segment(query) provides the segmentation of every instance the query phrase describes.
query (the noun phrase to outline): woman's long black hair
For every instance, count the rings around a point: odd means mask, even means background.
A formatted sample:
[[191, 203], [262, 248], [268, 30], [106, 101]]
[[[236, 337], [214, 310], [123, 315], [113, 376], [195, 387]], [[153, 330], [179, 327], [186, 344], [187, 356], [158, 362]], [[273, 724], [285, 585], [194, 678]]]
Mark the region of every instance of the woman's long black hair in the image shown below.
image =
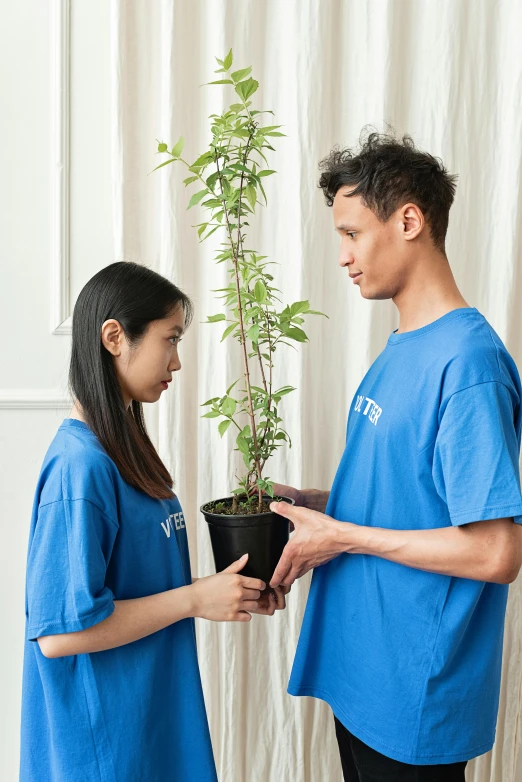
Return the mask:
[[102, 324], [109, 319], [115, 319], [120, 323], [131, 346], [139, 344], [151, 322], [168, 317], [180, 307], [184, 310], [186, 327], [192, 318], [193, 306], [189, 298], [172, 283], [152, 270], [133, 262], [117, 262], [106, 267], [92, 277], [79, 294], [73, 313], [72, 348], [69, 376], [69, 384], [72, 395], [81, 406], [84, 418], [118, 468], [125, 481], [154, 498], [165, 499], [173, 496], [171, 476], [156, 451], [147, 433], [141, 402], [133, 400], [127, 410], [117, 377], [112, 356], [102, 343], [101, 336]]

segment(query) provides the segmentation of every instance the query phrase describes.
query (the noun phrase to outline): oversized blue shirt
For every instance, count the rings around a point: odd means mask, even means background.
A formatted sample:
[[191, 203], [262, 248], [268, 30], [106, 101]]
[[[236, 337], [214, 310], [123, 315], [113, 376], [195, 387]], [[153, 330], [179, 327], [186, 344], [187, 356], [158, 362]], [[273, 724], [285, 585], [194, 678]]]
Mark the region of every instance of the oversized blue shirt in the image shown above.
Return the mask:
[[140, 640], [107, 651], [50, 659], [43, 656], [36, 639], [41, 636], [84, 630], [111, 616], [115, 601], [142, 597], [190, 584], [191, 580], [185, 521], [178, 499], [157, 500], [127, 485], [91, 430], [81, 421], [65, 419], [46, 455], [37, 487], [30, 533], [27, 573], [27, 636], [24, 662], [20, 780], [28, 782], [217, 782], [198, 666], [193, 619], [185, 619]]
[[[289, 687], [290, 694], [312, 696], [326, 700], [349, 731], [380, 753], [405, 763], [425, 765], [463, 761], [488, 751], [493, 746], [499, 697], [504, 617], [508, 586], [425, 572], [370, 555], [344, 554], [315, 570]], [[522, 523], [522, 507], [518, 462], [521, 432], [521, 389], [518, 371], [498, 336], [475, 308], [457, 309], [426, 327], [406, 333], [394, 333], [357, 390], [348, 419], [346, 446], [331, 492], [326, 512], [336, 519], [367, 526], [405, 530], [425, 530], [508, 516]]]

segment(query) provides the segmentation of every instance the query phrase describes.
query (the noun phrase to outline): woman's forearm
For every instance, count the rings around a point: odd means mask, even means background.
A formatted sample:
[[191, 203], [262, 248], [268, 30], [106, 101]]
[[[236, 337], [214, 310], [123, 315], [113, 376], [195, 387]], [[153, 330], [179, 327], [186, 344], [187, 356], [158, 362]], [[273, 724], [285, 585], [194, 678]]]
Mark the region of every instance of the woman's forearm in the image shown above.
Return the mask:
[[44, 656], [51, 658], [102, 651], [118, 647], [135, 641], [159, 631], [180, 620], [194, 615], [192, 586], [185, 586], [146, 597], [114, 601], [114, 611], [108, 618], [85, 630], [64, 634], [42, 636], [37, 640]]

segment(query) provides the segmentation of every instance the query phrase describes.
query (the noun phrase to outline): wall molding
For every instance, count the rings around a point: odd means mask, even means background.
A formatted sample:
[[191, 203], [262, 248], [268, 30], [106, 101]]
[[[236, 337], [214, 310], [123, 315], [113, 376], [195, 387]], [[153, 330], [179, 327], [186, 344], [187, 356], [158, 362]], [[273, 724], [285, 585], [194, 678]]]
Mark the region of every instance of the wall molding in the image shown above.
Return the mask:
[[72, 407], [72, 400], [63, 392], [57, 389], [5, 389], [0, 391], [0, 409], [5, 409], [9, 410], [18, 409], [64, 409]]
[[53, 0], [51, 11], [51, 104], [52, 127], [51, 134], [52, 154], [51, 191], [51, 334], [70, 334], [72, 329], [70, 293], [70, 0]]

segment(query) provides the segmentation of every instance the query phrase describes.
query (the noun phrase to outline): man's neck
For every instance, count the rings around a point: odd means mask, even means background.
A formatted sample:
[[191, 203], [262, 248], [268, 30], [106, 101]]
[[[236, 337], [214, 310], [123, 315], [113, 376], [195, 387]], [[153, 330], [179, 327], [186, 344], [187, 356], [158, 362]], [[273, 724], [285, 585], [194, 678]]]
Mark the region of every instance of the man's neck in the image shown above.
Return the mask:
[[458, 288], [446, 257], [440, 253], [430, 253], [430, 257], [421, 258], [414, 271], [403, 288], [393, 299], [394, 303], [398, 309], [400, 318], [398, 333], [416, 330], [431, 323], [457, 308], [465, 308], [469, 307]]

